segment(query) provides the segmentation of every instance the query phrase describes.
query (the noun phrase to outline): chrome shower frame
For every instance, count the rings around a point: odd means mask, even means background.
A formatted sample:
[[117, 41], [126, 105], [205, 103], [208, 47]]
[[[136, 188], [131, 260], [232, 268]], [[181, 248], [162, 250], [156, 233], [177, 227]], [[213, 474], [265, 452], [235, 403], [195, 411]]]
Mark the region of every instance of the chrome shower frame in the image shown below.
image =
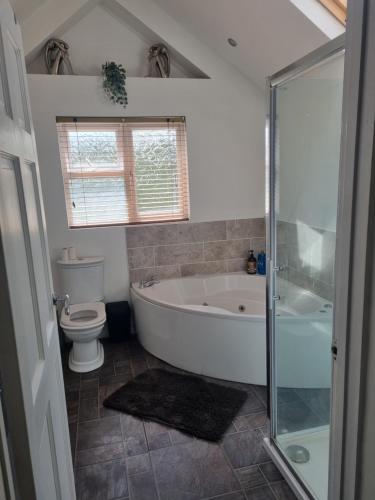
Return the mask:
[[267, 259], [266, 311], [267, 331], [267, 362], [268, 384], [268, 414], [271, 423], [270, 436], [264, 440], [268, 452], [298, 498], [305, 500], [314, 498], [302, 481], [288, 462], [286, 457], [276, 442], [277, 406], [277, 395], [274, 365], [275, 361], [275, 317], [274, 310], [276, 297], [274, 288], [275, 274], [279, 269], [281, 263], [277, 262], [276, 247], [276, 227], [277, 213], [275, 185], [277, 173], [279, 169], [277, 154], [276, 113], [276, 94], [278, 86], [297, 77], [312, 67], [341, 52], [345, 49], [345, 35], [342, 35], [331, 41], [271, 76], [267, 78], [266, 86], [267, 108], [266, 127], [265, 131], [266, 139], [266, 237]]

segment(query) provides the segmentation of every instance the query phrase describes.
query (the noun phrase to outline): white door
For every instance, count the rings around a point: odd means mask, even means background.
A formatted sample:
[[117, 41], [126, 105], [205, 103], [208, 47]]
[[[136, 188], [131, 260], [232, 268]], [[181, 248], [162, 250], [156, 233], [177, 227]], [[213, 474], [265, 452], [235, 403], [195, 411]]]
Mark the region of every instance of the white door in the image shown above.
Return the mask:
[[[55, 311], [52, 301], [52, 286], [43, 207], [33, 129], [28, 98], [21, 34], [8, 0], [0, 0], [0, 233], [1, 237], [0, 258], [7, 286], [3, 296], [8, 297], [10, 322], [1, 317], [0, 359], [4, 385], [4, 392], [12, 390], [14, 399], [22, 394], [20, 410], [23, 414], [25, 425], [24, 471], [17, 470], [19, 450], [15, 446], [14, 455], [16, 481], [23, 482], [29, 464], [31, 472], [26, 492], [24, 484], [20, 485], [20, 498], [27, 500], [75, 500], [75, 491], [58, 335]], [[12, 370], [17, 367], [18, 381], [15, 375], [12, 388], [6, 383], [8, 366]], [[18, 432], [22, 432], [22, 416], [18, 416], [20, 424]], [[13, 432], [12, 438], [16, 443], [19, 437]], [[0, 307], [0, 313], [5, 310], [4, 300]]]

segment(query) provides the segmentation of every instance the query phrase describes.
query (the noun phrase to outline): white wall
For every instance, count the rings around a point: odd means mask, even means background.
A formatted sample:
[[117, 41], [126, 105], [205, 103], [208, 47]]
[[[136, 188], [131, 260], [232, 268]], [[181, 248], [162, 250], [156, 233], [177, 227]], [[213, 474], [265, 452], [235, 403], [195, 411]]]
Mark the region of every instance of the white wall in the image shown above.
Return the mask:
[[[105, 255], [105, 292], [107, 300], [117, 300], [128, 296], [128, 276], [124, 228], [110, 228], [75, 230], [68, 230], [55, 122], [57, 116], [139, 116], [186, 115], [187, 129], [191, 208], [191, 218], [193, 222], [238, 218], [259, 217], [264, 216], [264, 97], [251, 84], [245, 85], [242, 79], [237, 86], [235, 79], [161, 79], [129, 78], [128, 83], [129, 105], [125, 113], [121, 107], [111, 105], [103, 94], [100, 79], [95, 77], [70, 76], [29, 75], [29, 86], [40, 166], [50, 248], [53, 262], [58, 256], [61, 248], [68, 245], [75, 245], [80, 255]], [[58, 289], [58, 278], [53, 265], [55, 285]]]
[[[127, 76], [148, 76], [148, 50], [151, 45], [159, 41], [149, 32], [147, 36], [134, 29], [125, 19], [117, 18], [108, 10], [99, 5], [88, 12], [86, 16], [59, 36], [69, 44], [69, 53], [75, 75], [101, 75], [101, 65], [107, 61], [114, 61], [121, 64], [126, 68]], [[28, 73], [43, 74], [47, 73], [42, 52], [28, 65]], [[171, 68], [171, 77], [186, 77], [191, 76], [189, 70], [176, 62], [173, 56]]]

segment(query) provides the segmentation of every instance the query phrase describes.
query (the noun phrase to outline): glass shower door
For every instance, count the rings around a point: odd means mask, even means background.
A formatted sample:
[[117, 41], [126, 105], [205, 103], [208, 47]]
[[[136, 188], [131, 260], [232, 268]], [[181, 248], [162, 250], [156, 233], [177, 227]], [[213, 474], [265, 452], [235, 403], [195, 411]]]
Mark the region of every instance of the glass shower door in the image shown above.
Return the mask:
[[281, 78], [271, 87], [273, 111], [271, 118], [271, 138], [273, 142], [273, 157], [271, 163], [271, 241], [272, 269], [270, 296], [272, 349], [271, 360], [271, 409], [272, 439], [288, 466], [299, 479], [312, 497], [322, 500], [327, 498], [328, 489], [332, 322], [333, 318], [335, 244], [340, 142], [344, 52], [336, 50], [328, 56], [290, 77]]

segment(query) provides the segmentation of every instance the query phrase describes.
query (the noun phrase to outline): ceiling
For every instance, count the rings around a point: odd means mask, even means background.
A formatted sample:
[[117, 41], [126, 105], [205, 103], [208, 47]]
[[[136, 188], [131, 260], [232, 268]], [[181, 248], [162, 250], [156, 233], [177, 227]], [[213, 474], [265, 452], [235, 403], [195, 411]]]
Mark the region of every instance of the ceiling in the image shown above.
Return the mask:
[[[280, 69], [328, 41], [327, 37], [298, 9], [288, 0], [154, 0], [178, 21], [182, 23], [199, 38], [226, 59], [231, 61], [234, 66], [260, 86], [264, 86], [265, 78]], [[238, 43], [237, 47], [233, 48], [226, 42], [228, 37], [234, 38]]]
[[39, 7], [47, 0], [11, 0], [11, 3], [19, 21], [22, 25], [22, 22], [26, 19]]
[[[264, 88], [265, 78], [328, 41], [328, 37], [297, 7], [301, 0], [152, 0], [199, 40], [204, 43], [260, 87]], [[53, 4], [57, 0], [10, 0], [21, 23], [30, 17], [43, 4]], [[232, 47], [227, 43], [228, 36], [238, 41], [237, 47]], [[87, 0], [88, 5], [99, 0]], [[315, 4], [314, 0], [309, 0], [310, 3]]]
[[[265, 78], [328, 41], [328, 37], [321, 32], [295, 5], [287, 0], [153, 0], [202, 41], [215, 50], [223, 57], [231, 62], [234, 66], [260, 86], [264, 86]], [[238, 43], [237, 47], [233, 48], [226, 42], [228, 37], [234, 38]]]

